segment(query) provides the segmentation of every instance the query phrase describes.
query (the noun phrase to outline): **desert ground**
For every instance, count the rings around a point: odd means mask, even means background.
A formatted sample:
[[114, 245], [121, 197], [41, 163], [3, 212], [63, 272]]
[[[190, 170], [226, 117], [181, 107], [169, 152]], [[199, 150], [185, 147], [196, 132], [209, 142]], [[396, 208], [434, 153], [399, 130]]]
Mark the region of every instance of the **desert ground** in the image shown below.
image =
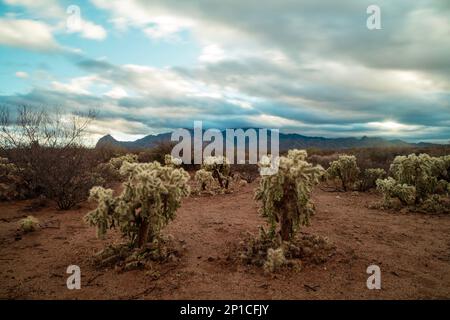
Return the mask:
[[[258, 214], [258, 204], [253, 198], [256, 181], [231, 194], [208, 196], [190, 196], [184, 200], [175, 220], [171, 222], [164, 232], [183, 244], [184, 250], [180, 260], [163, 264], [158, 277], [144, 269], [121, 272], [114, 269], [100, 269], [92, 264], [92, 256], [107, 244], [121, 242], [118, 232], [109, 233], [104, 240], [96, 239], [95, 230], [84, 223], [82, 218], [94, 205], [87, 203], [74, 210], [59, 211], [50, 206], [35, 212], [26, 211], [30, 201], [0, 203], [0, 298], [5, 299], [446, 299], [450, 298], [450, 215], [429, 215], [369, 209], [369, 205], [381, 197], [375, 193], [337, 192], [324, 191], [319, 185], [312, 194], [317, 208], [310, 227], [303, 227], [302, 232], [328, 237], [336, 246], [336, 253], [325, 263], [318, 265], [304, 264], [301, 270], [286, 270], [266, 275], [261, 268], [242, 264], [231, 258], [248, 232], [257, 235], [258, 227], [265, 223]], [[18, 221], [31, 213], [40, 220], [41, 230], [21, 235], [17, 230]], [[68, 290], [66, 286], [66, 268], [70, 265], [81, 266], [81, 290]], [[381, 290], [369, 290], [366, 286], [367, 274], [366, 269], [371, 263], [381, 267]]]

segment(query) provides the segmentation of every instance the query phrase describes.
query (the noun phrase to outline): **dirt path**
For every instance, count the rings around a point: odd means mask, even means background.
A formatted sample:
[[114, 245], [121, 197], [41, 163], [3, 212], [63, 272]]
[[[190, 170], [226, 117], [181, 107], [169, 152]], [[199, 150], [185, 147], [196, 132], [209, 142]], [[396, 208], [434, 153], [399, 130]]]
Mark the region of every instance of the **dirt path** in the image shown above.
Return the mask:
[[[376, 195], [324, 192], [318, 189], [313, 193], [318, 210], [312, 221], [312, 226], [304, 229], [305, 232], [327, 236], [337, 245], [337, 253], [331, 260], [320, 266], [305, 266], [301, 272], [285, 272], [273, 275], [264, 275], [261, 269], [234, 263], [225, 259], [237, 246], [247, 232], [257, 234], [258, 226], [263, 223], [257, 212], [257, 205], [253, 198], [253, 188], [257, 185], [251, 184], [232, 194], [209, 197], [190, 197], [184, 201], [175, 221], [169, 225], [166, 231], [176, 239], [184, 242], [186, 249], [180, 262], [167, 265], [157, 280], [147, 271], [139, 270], [120, 273], [114, 270], [96, 270], [89, 262], [90, 257], [107, 243], [121, 241], [117, 234], [110, 234], [106, 240], [95, 240], [94, 231], [82, 222], [82, 216], [90, 209], [86, 206], [66, 213], [48, 209], [32, 214], [40, 219], [44, 226], [43, 230], [23, 236], [19, 241], [14, 239], [18, 219], [30, 213], [21, 211], [27, 202], [0, 205], [0, 298], [88, 299], [311, 299], [450, 298], [450, 216], [429, 216], [418, 214], [389, 213], [368, 208], [368, 204], [378, 199]], [[366, 268], [371, 264], [379, 265], [382, 272], [382, 290], [367, 290], [366, 285]], [[70, 291], [66, 287], [66, 267], [71, 264], [79, 265], [82, 273], [82, 289]]]

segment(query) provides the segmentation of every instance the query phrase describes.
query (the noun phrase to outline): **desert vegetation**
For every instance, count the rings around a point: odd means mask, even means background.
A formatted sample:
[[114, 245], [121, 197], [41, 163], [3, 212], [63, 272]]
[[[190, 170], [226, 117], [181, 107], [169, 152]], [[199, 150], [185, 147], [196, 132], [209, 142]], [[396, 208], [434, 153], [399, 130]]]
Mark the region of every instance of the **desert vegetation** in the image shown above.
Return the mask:
[[[123, 192], [118, 196], [114, 198], [112, 189], [105, 189], [101, 187], [93, 187], [90, 192], [90, 200], [98, 202], [98, 207], [86, 215], [85, 220], [91, 225], [96, 227], [98, 237], [103, 237], [109, 228], [119, 227], [123, 236], [128, 240], [124, 247], [140, 249], [132, 252], [142, 260], [147, 257], [154, 259], [167, 259], [167, 252], [163, 246], [164, 242], [161, 237], [160, 231], [167, 223], [174, 219], [182, 197], [188, 196], [190, 190], [188, 185], [189, 175], [182, 168], [178, 169], [168, 165], [162, 166], [159, 162], [145, 163], [132, 163], [124, 161], [120, 169], [120, 174], [127, 177], [127, 181], [123, 185]], [[105, 256], [104, 251], [99, 254], [103, 259], [111, 260], [111, 256]], [[127, 267], [141, 262], [141, 261], [127, 261]], [[108, 248], [108, 252], [113, 252], [113, 257], [117, 258], [116, 250]], [[123, 250], [118, 258], [125, 258]]]
[[397, 156], [394, 160], [390, 167], [390, 172], [392, 176], [386, 179], [380, 179], [376, 182], [378, 190], [383, 194], [383, 206], [388, 207], [396, 207], [395, 199], [402, 206], [415, 206], [417, 210], [429, 213], [440, 213], [449, 211], [448, 195], [450, 190], [449, 178], [450, 156], [433, 157], [427, 154], [411, 154], [407, 156]]
[[[289, 150], [287, 156], [278, 158], [265, 157], [260, 164], [261, 169], [270, 167], [273, 161], [279, 161], [278, 171], [274, 174], [263, 176], [255, 194], [255, 199], [261, 201], [262, 205], [259, 213], [265, 218], [269, 226], [267, 231], [264, 227], [260, 228], [259, 238], [250, 239], [242, 254], [244, 262], [263, 266], [266, 272], [273, 272], [285, 265], [299, 267], [298, 262], [300, 258], [304, 259], [306, 254], [312, 253], [313, 246], [309, 246], [305, 243], [305, 239], [296, 237], [300, 228], [309, 224], [310, 218], [314, 213], [314, 205], [311, 199], [312, 188], [319, 183], [319, 179], [325, 172], [321, 166], [314, 166], [306, 161], [307, 153], [303, 150]], [[332, 250], [332, 245], [325, 241], [328, 250]]]
[[[264, 157], [258, 165], [233, 165], [224, 157], [207, 157], [201, 166], [186, 166], [170, 155], [170, 145], [162, 143], [149, 150], [127, 150], [115, 148], [88, 148], [83, 143], [83, 132], [94, 114], [77, 115], [65, 120], [43, 112], [21, 108], [15, 114], [13, 130], [10, 117], [5, 111], [2, 116], [2, 143], [0, 163], [0, 198], [5, 208], [24, 202], [24, 210], [35, 211], [15, 218], [11, 241], [28, 241], [34, 237], [42, 237], [55, 227], [47, 214], [55, 208], [69, 211], [56, 211], [57, 221], [75, 216], [83, 235], [82, 241], [99, 241], [82, 257], [85, 269], [102, 273], [111, 268], [121, 273], [143, 272], [156, 282], [178, 277], [178, 272], [194, 273], [205, 264], [206, 275], [212, 263], [221, 275], [236, 269], [239, 274], [261, 274], [263, 282], [278, 276], [291, 278], [306, 277], [316, 268], [341, 267], [353, 259], [349, 246], [355, 240], [349, 237], [345, 227], [358, 221], [358, 229], [363, 228], [368, 236], [375, 232], [363, 224], [370, 219], [372, 224], [381, 223], [371, 219], [382, 219], [384, 225], [395, 218], [399, 225], [412, 219], [428, 219], [429, 214], [449, 219], [450, 161], [448, 148], [424, 150], [407, 149], [351, 150], [289, 150], [279, 157]], [[271, 166], [275, 160], [279, 164], [278, 171], [270, 175], [259, 175], [258, 171]], [[341, 212], [352, 212], [352, 220]], [[282, 282], [285, 289], [294, 284]], [[398, 209], [406, 215], [397, 216]], [[411, 233], [418, 232], [411, 226]], [[441, 227], [446, 228], [446, 219]]]

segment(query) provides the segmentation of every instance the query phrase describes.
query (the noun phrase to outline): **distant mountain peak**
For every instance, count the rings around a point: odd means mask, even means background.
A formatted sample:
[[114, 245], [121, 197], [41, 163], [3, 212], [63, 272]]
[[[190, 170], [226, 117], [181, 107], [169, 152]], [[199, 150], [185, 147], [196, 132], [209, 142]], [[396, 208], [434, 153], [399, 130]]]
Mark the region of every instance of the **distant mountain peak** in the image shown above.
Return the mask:
[[[364, 136], [360, 137], [327, 138], [323, 137], [310, 137], [295, 133], [287, 134], [279, 133], [279, 149], [282, 151], [294, 148], [304, 149], [308, 148], [331, 149], [363, 148], [378, 147], [400, 147], [427, 146], [433, 146], [433, 144], [423, 143], [416, 144], [403, 141], [398, 139], [390, 140], [384, 138]], [[151, 148], [161, 142], [170, 142], [171, 135], [170, 131], [165, 133], [148, 135], [135, 141], [118, 141], [109, 134], [99, 139], [95, 147], [111, 146], [129, 149], [136, 149]]]

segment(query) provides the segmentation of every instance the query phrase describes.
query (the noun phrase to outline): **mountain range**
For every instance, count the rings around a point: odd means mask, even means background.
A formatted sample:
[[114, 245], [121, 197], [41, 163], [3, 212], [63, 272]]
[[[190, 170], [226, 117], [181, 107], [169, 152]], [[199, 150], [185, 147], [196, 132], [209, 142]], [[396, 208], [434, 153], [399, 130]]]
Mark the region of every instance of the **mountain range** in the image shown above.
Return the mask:
[[[279, 133], [279, 149], [282, 151], [294, 148], [301, 149], [308, 148], [331, 149], [361, 148], [382, 147], [431, 147], [435, 144], [421, 142], [417, 143], [410, 143], [397, 139], [392, 140], [378, 137], [370, 137], [364, 136], [359, 138], [355, 137], [335, 138], [316, 137], [306, 136], [299, 134], [291, 134]], [[119, 141], [108, 134], [99, 139], [95, 148], [104, 147], [118, 147], [128, 149], [136, 149], [151, 148], [162, 142], [170, 142], [171, 138], [171, 132], [152, 135], [148, 135], [140, 139], [133, 141]], [[224, 131], [222, 136], [226, 137]], [[270, 144], [270, 136], [269, 141]]]

